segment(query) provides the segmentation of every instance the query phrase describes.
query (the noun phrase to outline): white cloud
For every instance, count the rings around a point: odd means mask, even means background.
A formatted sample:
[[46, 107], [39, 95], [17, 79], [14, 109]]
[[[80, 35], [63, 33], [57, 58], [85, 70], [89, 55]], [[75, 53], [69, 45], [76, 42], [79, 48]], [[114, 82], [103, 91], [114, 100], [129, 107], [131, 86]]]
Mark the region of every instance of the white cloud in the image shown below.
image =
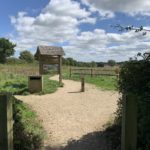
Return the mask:
[[82, 8], [81, 10], [80, 3], [74, 1], [68, 0], [51, 0], [51, 1], [46, 7], [43, 11], [43, 13], [53, 13], [58, 16], [68, 16], [77, 18], [81, 18], [88, 17], [90, 14], [90, 12], [88, 12], [84, 9]]
[[69, 46], [64, 47], [67, 52], [67, 56], [69, 57], [69, 55], [79, 60], [92, 61], [90, 60], [101, 61], [106, 61], [109, 59], [114, 59], [118, 61], [125, 60], [126, 60], [130, 57], [135, 55], [139, 52], [143, 52], [150, 48], [150, 43], [149, 38], [150, 40], [150, 35], [144, 36], [140, 33], [136, 33], [132, 31], [131, 32], [119, 34], [115, 33], [107, 33], [103, 30], [99, 29], [96, 29], [92, 32], [83, 32], [72, 41], [71, 41]]
[[85, 4], [89, 5], [94, 8], [99, 10], [100, 12], [103, 11], [118, 12], [122, 12], [127, 13], [131, 15], [143, 15], [150, 16], [150, 1], [148, 0], [82, 0]]
[[44, 8], [38, 16], [34, 17], [29, 16], [26, 12], [19, 12], [17, 17], [13, 16], [11, 18], [11, 22], [14, 26], [17, 32], [18, 36], [14, 41], [16, 41], [18, 46], [17, 48], [20, 49], [24, 49], [31, 48], [34, 46], [39, 45], [44, 43], [47, 44], [52, 44], [60, 42], [64, 42], [70, 40], [79, 33], [79, 30], [78, 25], [82, 23], [89, 23], [93, 24], [97, 21], [96, 20], [95, 18], [90, 17], [91, 13], [90, 11], [86, 11], [85, 9], [80, 7], [80, 3], [78, 2], [73, 1], [69, 0], [62, 0], [64, 1], [58, 0], [51, 0], [48, 5]]
[[[17, 33], [10, 37], [17, 45], [17, 49], [20, 50], [31, 49], [35, 48], [39, 45], [53, 45], [62, 44], [67, 41], [67, 45], [64, 46], [65, 51], [67, 56], [76, 58], [77, 60], [92, 61], [90, 60], [101, 61], [107, 61], [107, 59], [125, 60], [134, 55], [142, 49], [144, 51], [150, 47], [149, 41], [150, 35], [142, 36], [141, 32], [137, 33], [133, 32], [134, 31], [119, 34], [115, 33], [107, 33], [102, 29], [95, 29], [92, 31], [81, 31], [78, 25], [85, 23], [95, 24], [97, 19], [92, 17], [91, 13], [99, 10], [99, 13], [102, 19], [110, 18], [114, 17], [114, 12], [119, 10], [126, 11], [130, 9], [126, 6], [123, 10], [122, 5], [125, 3], [118, 1], [119, 6], [115, 6], [110, 0], [102, 0], [100, 5], [99, 1], [93, 0], [94, 1], [84, 0], [91, 2], [93, 6], [90, 6], [90, 10], [86, 10], [80, 6], [80, 3], [76, 1], [66, 0], [51, 0], [49, 4], [44, 8], [38, 16], [34, 17], [30, 16], [25, 12], [19, 12], [17, 16], [11, 16], [11, 22], [14, 26]], [[134, 7], [132, 13], [138, 13]]]

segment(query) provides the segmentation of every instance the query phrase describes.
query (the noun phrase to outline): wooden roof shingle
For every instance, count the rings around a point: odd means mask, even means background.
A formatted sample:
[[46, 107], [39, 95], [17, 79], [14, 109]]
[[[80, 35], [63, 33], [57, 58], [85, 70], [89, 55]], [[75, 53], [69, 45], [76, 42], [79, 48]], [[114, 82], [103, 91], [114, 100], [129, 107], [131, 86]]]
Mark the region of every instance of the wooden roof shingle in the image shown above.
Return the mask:
[[65, 54], [63, 48], [62, 47], [50, 46], [39, 46], [37, 47], [37, 51], [35, 55], [36, 56], [42, 55], [57, 56], [61, 56]]

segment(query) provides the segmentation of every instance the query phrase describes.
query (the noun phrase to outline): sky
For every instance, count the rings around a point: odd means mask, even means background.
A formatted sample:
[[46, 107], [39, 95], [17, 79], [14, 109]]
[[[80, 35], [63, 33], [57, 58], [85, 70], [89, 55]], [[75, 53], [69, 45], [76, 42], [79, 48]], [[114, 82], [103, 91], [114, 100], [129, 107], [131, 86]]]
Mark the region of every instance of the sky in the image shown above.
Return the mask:
[[139, 52], [147, 52], [150, 48], [150, 32], [145, 36], [142, 35], [142, 32], [135, 33], [134, 31], [126, 32], [120, 32], [116, 29], [111, 27], [111, 25], [119, 24], [123, 26], [128, 26], [132, 25], [136, 27], [144, 26], [145, 29], [150, 29], [150, 0], [125, 0], [81, 0], [12, 0], [5, 0], [0, 7], [0, 37], [8, 38], [11, 41], [17, 44], [15, 56], [18, 56], [21, 51], [26, 50], [30, 50], [33, 54], [36, 52], [37, 46], [42, 45], [62, 46], [65, 52], [65, 57], [71, 57], [79, 61], [107, 61], [111, 59], [118, 61], [123, 61], [135, 56]]

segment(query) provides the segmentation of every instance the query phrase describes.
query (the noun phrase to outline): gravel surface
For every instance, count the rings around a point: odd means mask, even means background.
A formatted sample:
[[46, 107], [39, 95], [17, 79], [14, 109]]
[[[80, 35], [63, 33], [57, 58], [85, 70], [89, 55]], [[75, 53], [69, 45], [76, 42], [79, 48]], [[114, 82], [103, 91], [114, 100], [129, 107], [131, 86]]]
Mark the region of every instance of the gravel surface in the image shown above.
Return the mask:
[[[30, 105], [32, 109], [36, 111], [47, 133], [48, 137], [45, 143], [45, 149], [50, 150], [108, 150], [98, 145], [96, 144], [105, 143], [104, 138], [100, 143], [98, 140], [99, 135], [98, 131], [102, 131], [103, 127], [108, 121], [113, 120], [115, 110], [117, 106], [117, 102], [119, 95], [116, 91], [103, 91], [90, 84], [85, 84], [85, 92], [80, 92], [81, 87], [80, 82], [68, 80], [63, 80], [64, 86], [60, 88], [54, 93], [40, 96], [38, 95], [20, 96], [16, 96], [17, 98]], [[88, 143], [94, 143], [94, 145], [97, 145], [95, 148], [89, 146], [93, 145]], [[50, 79], [57, 80], [58, 76], [55, 76]]]

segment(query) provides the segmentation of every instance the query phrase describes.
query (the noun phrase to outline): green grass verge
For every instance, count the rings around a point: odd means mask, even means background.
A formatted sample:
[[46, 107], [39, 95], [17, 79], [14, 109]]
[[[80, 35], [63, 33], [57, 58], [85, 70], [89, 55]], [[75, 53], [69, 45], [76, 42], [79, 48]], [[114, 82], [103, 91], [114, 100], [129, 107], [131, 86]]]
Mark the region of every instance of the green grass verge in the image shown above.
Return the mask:
[[39, 149], [41, 146], [42, 148], [44, 137], [45, 139], [45, 132], [41, 125], [39, 120], [37, 120], [37, 116], [35, 112], [32, 111], [30, 107], [26, 104], [25, 104], [21, 101], [14, 98], [13, 109], [14, 127], [13, 125], [14, 131], [13, 130], [14, 136], [14, 149], [17, 150], [24, 149], [28, 150], [32, 150]]
[[[28, 78], [27, 76], [17, 75], [5, 73], [0, 73], [0, 92], [9, 92], [13, 94], [23, 95], [27, 95], [29, 94], [28, 87]], [[59, 82], [57, 81], [49, 80], [49, 75], [44, 75], [43, 78], [44, 83], [43, 81], [43, 87], [44, 87], [42, 92], [36, 94], [46, 94], [55, 92], [59, 86]]]
[[[114, 76], [96, 76], [92, 77], [88, 76], [85, 76], [85, 82], [88, 83], [93, 84], [98, 87], [102, 89], [103, 90], [115, 90], [119, 89], [117, 87], [117, 78]], [[69, 73], [68, 72], [64, 72], [63, 74], [63, 78], [66, 79], [78, 81], [80, 81], [80, 76], [78, 75], [72, 75], [72, 77], [69, 77]]]
[[43, 80], [43, 85], [44, 83], [43, 90], [40, 94], [44, 94], [53, 93], [57, 90], [59, 86], [59, 82], [58, 81], [50, 80], [49, 77], [51, 76], [47, 75], [42, 76], [44, 77]]

